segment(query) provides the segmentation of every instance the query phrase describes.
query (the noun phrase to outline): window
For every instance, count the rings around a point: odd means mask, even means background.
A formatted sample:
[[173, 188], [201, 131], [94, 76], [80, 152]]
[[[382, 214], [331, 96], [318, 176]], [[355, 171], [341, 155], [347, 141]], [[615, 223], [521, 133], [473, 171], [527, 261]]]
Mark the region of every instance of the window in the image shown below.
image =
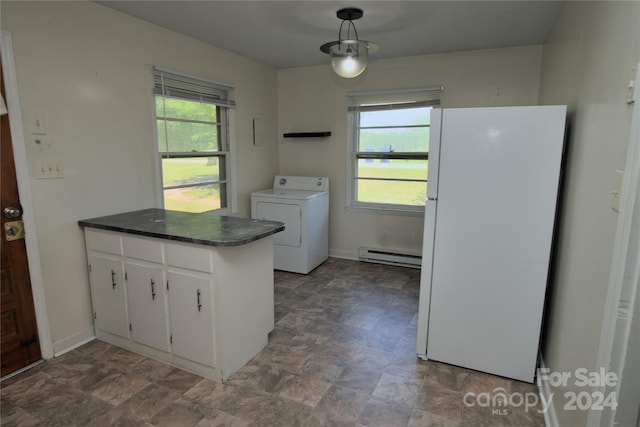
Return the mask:
[[423, 212], [426, 198], [426, 191], [429, 145], [430, 109], [439, 106], [442, 89], [438, 87], [412, 90], [359, 93], [349, 94], [349, 121], [350, 133], [348, 173], [350, 177], [348, 193], [348, 203], [349, 207], [398, 212]]
[[233, 206], [232, 187], [232, 140], [230, 121], [234, 105], [232, 87], [171, 72], [154, 67], [154, 89], [160, 193], [161, 206], [166, 209], [193, 212], [231, 212]]

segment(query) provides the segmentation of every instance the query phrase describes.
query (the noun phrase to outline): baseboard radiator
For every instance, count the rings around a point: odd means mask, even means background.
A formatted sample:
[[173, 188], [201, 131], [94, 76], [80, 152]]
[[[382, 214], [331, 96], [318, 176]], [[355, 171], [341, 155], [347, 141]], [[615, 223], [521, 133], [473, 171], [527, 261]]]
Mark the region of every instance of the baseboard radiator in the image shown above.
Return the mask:
[[361, 247], [358, 251], [358, 256], [360, 261], [414, 268], [421, 268], [422, 258], [420, 254], [402, 251]]

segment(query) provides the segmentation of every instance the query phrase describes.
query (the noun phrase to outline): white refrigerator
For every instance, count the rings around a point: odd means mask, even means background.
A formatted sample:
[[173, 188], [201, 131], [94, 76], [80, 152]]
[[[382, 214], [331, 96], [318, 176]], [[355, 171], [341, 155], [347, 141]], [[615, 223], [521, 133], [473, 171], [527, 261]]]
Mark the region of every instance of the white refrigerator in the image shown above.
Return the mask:
[[553, 234], [565, 129], [566, 106], [527, 106], [515, 107], [440, 109], [432, 110], [426, 209], [425, 216], [417, 343], [417, 356], [531, 383], [535, 374]]

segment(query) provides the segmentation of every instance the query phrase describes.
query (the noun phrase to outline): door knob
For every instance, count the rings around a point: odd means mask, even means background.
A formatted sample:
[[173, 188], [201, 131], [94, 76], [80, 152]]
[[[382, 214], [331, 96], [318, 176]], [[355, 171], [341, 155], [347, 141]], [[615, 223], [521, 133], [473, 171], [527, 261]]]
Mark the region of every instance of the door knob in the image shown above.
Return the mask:
[[3, 209], [3, 213], [6, 218], [13, 219], [18, 218], [22, 213], [20, 209], [15, 207], [6, 207]]

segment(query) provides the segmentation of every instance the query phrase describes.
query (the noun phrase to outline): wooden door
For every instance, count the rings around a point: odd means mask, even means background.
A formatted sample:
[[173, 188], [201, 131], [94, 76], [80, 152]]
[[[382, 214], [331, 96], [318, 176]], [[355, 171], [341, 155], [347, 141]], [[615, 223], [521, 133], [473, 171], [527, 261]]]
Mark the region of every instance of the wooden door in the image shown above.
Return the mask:
[[[2, 229], [1, 248], [0, 256], [1, 260], [0, 299], [1, 313], [0, 333], [1, 337], [0, 348], [1, 370], [0, 376], [4, 376], [40, 360], [41, 356], [25, 243], [24, 238], [13, 239], [5, 230], [10, 227], [10, 233], [14, 233], [20, 226], [22, 208], [19, 199], [9, 124], [9, 115], [1, 115], [0, 155], [1, 169], [0, 196], [1, 200], [0, 213]], [[6, 100], [3, 76], [0, 67], [0, 77], [2, 97]], [[12, 218], [5, 214], [6, 208], [17, 208]]]

